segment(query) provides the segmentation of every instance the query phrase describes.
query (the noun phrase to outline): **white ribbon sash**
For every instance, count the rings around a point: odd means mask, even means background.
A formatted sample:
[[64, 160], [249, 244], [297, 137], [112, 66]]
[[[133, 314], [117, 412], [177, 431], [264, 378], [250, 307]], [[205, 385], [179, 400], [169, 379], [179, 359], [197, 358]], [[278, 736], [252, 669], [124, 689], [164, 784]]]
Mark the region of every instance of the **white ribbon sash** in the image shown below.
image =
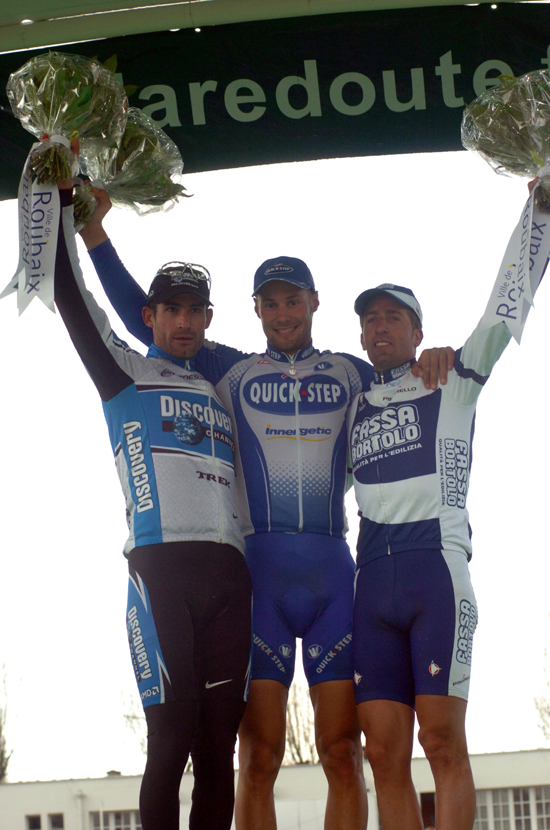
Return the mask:
[[[17, 303], [21, 315], [36, 295], [39, 297], [50, 310], [54, 311], [54, 274], [60, 211], [59, 191], [57, 185], [41, 185], [31, 178], [29, 154], [21, 177], [18, 194], [19, 234], [19, 261], [14, 275], [0, 295], [0, 299], [16, 291], [18, 298]], [[30, 153], [41, 144], [35, 143]]]
[[[503, 320], [519, 344], [528, 314], [533, 303], [533, 298], [543, 276], [550, 252], [550, 214], [540, 212], [534, 202], [536, 188], [530, 195], [524, 207], [518, 224], [512, 234], [503, 259], [486, 309], [480, 324], [482, 330], [487, 330]], [[550, 176], [550, 167], [543, 167], [538, 174], [539, 178]]]

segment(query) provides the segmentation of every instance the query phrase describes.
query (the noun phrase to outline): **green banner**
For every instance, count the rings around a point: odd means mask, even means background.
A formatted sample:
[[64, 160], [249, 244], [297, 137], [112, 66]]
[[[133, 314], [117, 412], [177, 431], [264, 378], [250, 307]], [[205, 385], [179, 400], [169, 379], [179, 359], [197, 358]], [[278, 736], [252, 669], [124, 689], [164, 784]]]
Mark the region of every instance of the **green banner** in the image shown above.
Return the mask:
[[[518, 75], [550, 66], [550, 6], [543, 4], [505, 3], [494, 8], [490, 5], [438, 7], [323, 15], [312, 17], [242, 23], [108, 39], [58, 48], [64, 51], [98, 57], [102, 61], [116, 54], [124, 83], [137, 86], [129, 101], [149, 113], [179, 145], [188, 172], [297, 160], [353, 156], [451, 150], [460, 149], [460, 124], [464, 104], [495, 84], [499, 73]], [[11, 115], [4, 88], [0, 102], [0, 198], [15, 197], [24, 159], [33, 139]], [[40, 50], [0, 55], [3, 88], [10, 73]]]

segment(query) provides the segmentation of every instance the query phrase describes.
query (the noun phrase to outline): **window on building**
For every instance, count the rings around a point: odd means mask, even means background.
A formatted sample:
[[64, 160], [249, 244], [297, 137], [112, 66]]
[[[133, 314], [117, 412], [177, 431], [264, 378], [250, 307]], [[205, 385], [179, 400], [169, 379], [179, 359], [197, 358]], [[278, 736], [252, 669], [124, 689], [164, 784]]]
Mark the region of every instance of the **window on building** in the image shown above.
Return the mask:
[[537, 830], [550, 830], [550, 786], [535, 787], [536, 812], [537, 816]]
[[488, 816], [487, 791], [476, 791], [476, 809], [473, 830], [490, 830]]
[[26, 815], [26, 830], [41, 830], [41, 815]]
[[529, 788], [515, 788], [513, 791], [515, 823], [515, 830], [531, 830], [531, 822], [530, 797]]
[[101, 815], [98, 811], [90, 813], [90, 830], [142, 830], [139, 811], [130, 811], [110, 811], [102, 813], [103, 819], [103, 823], [101, 823]]
[[63, 830], [64, 826], [64, 819], [63, 814], [50, 814], [48, 818], [49, 818], [49, 830]]
[[509, 789], [491, 790], [493, 808], [494, 830], [512, 830], [510, 819]]

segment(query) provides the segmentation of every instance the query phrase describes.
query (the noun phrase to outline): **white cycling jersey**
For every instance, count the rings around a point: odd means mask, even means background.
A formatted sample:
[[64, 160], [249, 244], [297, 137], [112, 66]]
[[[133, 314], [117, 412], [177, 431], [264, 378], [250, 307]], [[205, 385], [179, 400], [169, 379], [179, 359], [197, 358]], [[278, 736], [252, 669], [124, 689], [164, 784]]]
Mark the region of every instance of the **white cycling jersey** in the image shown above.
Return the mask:
[[471, 463], [471, 451], [477, 398], [493, 367], [512, 336], [503, 321], [484, 331], [478, 326], [455, 356], [455, 371], [450, 373], [447, 384], [430, 391], [410, 373], [412, 362], [383, 373], [377, 373], [369, 391], [361, 393], [355, 398], [348, 417], [348, 441], [351, 470], [361, 518], [357, 549], [357, 566], [384, 555], [410, 550], [441, 549], [460, 551], [470, 558], [472, 551], [466, 501]]
[[126, 500], [126, 511], [130, 535], [124, 547], [125, 554], [138, 546], [183, 541], [208, 541], [232, 545], [243, 552], [244, 544], [234, 500], [235, 479], [233, 426], [230, 417], [211, 384], [195, 368], [192, 361], [176, 363], [155, 345], [147, 358], [131, 349], [113, 333], [107, 317], [86, 288], [81, 274], [74, 237], [71, 191], [60, 191], [63, 225], [59, 232], [55, 280], [55, 300], [75, 346], [101, 396], [118, 473]]

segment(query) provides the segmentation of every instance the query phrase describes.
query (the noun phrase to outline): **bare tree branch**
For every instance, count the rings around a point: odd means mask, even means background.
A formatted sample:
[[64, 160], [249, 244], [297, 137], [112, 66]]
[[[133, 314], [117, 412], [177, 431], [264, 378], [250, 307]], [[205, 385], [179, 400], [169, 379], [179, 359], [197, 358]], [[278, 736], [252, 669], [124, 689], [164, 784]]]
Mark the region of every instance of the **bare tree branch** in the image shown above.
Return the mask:
[[319, 764], [319, 759], [315, 743], [314, 717], [307, 687], [296, 683], [290, 687], [287, 705], [287, 723], [285, 755], [282, 765], [301, 764]]
[[9, 763], [13, 751], [8, 749], [8, 745], [6, 737], [6, 726], [8, 702], [7, 697], [7, 678], [5, 664], [2, 667], [2, 691], [0, 701], [0, 784], [6, 782]]
[[138, 741], [141, 752], [145, 755], [147, 754], [147, 730], [146, 721], [142, 706], [133, 695], [126, 696], [123, 692], [122, 698], [124, 709], [123, 717], [127, 727], [133, 732]]
[[[143, 755], [147, 756], [147, 724], [143, 709], [140, 702], [132, 695], [128, 697], [123, 694], [123, 703], [125, 710], [123, 714], [124, 719], [127, 726], [135, 735], [139, 742], [140, 749]], [[192, 771], [192, 762], [190, 757], [185, 768], [185, 772]]]
[[546, 695], [542, 695], [534, 698], [534, 703], [539, 715], [538, 725], [546, 739], [550, 741], [550, 680], [549, 676], [550, 662], [550, 651], [548, 646], [544, 650], [544, 672], [546, 676]]

